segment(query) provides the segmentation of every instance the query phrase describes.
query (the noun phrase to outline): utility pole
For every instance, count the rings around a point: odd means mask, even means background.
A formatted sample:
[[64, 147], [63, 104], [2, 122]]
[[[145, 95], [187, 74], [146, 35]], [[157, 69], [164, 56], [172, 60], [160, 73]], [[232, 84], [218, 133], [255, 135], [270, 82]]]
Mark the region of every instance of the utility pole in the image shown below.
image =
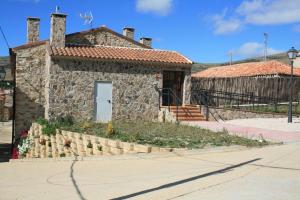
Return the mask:
[[267, 55], [268, 41], [268, 33], [264, 33], [264, 61], [268, 60], [267, 59]]
[[232, 61], [233, 53], [234, 52], [230, 51], [226, 54], [229, 56], [230, 62], [229, 60], [230, 66], [232, 65]]

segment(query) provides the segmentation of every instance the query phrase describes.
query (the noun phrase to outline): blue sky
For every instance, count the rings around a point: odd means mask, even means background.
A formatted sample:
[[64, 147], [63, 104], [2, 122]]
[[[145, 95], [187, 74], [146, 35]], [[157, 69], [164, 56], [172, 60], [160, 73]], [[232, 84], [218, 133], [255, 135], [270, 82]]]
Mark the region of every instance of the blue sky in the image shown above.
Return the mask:
[[[153, 38], [153, 48], [175, 50], [197, 62], [223, 62], [229, 59], [228, 53], [232, 51], [234, 60], [261, 55], [263, 55], [263, 33], [267, 32], [269, 36], [268, 43], [268, 53], [274, 53], [286, 51], [292, 46], [300, 49], [300, 0], [182, 0], [1, 0], [0, 24], [11, 47], [26, 43], [26, 17], [31, 16], [41, 18], [41, 39], [49, 38], [50, 26], [50, 14], [55, 11], [55, 6], [60, 6], [60, 11], [68, 15], [67, 20], [67, 33], [76, 32], [90, 28], [83, 24], [83, 20], [79, 17], [80, 13], [92, 11], [94, 17], [93, 28], [104, 25], [120, 33], [125, 25], [136, 28], [135, 38], [137, 39], [143, 36]], [[8, 55], [8, 50], [1, 34], [0, 37], [0, 55]]]

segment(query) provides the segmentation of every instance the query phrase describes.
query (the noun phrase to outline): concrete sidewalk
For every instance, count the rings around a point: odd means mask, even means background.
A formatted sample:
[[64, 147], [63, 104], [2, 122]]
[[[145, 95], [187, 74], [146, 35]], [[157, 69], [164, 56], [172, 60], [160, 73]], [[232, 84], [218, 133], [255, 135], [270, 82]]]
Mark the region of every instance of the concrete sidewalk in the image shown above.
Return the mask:
[[211, 199], [226, 200], [237, 199], [250, 200], [254, 199], [267, 200], [281, 199], [298, 200], [300, 195], [300, 143], [292, 143], [287, 145], [273, 146], [263, 148], [241, 149], [229, 152], [193, 152], [183, 155], [172, 154], [117, 156], [109, 158], [96, 159], [87, 161], [44, 161], [0, 163], [0, 200], [20, 199], [24, 200], [31, 199], [90, 199], [147, 199], [151, 200], [182, 199]]
[[231, 120], [223, 122], [206, 121], [188, 122], [183, 122], [183, 124], [200, 127], [214, 131], [221, 131], [225, 129], [231, 134], [237, 135], [250, 138], [258, 138], [262, 137], [267, 140], [281, 142], [293, 142], [300, 141], [300, 118], [294, 118], [292, 124], [288, 124], [286, 118], [257, 118], [253, 119], [247, 119]]

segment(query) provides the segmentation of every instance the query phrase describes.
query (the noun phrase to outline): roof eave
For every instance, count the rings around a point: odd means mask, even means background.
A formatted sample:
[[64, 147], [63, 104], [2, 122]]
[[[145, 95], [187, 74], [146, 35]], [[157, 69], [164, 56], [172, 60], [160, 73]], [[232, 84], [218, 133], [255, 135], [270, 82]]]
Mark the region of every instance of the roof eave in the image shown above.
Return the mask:
[[84, 57], [74, 56], [69, 56], [53, 55], [51, 48], [48, 48], [48, 51], [51, 58], [71, 59], [90, 60], [98, 61], [115, 62], [129, 63], [140, 64], [148, 64], [158, 66], [158, 65], [161, 66], [178, 67], [191, 68], [193, 64], [189, 63], [179, 63], [173, 62], [175, 63], [169, 62], [162, 62], [152, 61], [134, 60], [121, 59], [103, 58]]

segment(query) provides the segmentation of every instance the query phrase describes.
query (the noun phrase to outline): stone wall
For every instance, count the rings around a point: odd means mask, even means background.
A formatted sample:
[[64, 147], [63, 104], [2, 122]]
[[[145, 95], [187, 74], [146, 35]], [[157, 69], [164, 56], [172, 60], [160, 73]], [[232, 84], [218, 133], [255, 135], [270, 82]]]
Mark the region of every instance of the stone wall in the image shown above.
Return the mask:
[[93, 31], [88, 33], [82, 34], [75, 34], [67, 35], [66, 38], [66, 44], [75, 44], [92, 45], [96, 45], [115, 46], [126, 47], [139, 48], [143, 48], [143, 47], [121, 37], [116, 36], [116, 35], [106, 31]]
[[185, 69], [184, 85], [183, 88], [183, 104], [191, 104], [191, 69]]
[[28, 19], [27, 17], [27, 41], [28, 43], [35, 42], [39, 40], [39, 33], [40, 19], [36, 18], [29, 17]]
[[161, 88], [161, 81], [156, 79], [156, 74], [161, 72], [161, 68], [157, 66], [151, 66], [143, 64], [134, 64], [86, 60], [68, 59], [58, 59], [52, 58], [49, 73], [49, 82], [45, 89], [49, 91], [49, 102], [46, 109], [46, 117], [51, 119], [59, 116], [70, 115], [79, 120], [94, 120], [95, 101], [95, 81], [111, 81], [113, 86], [112, 97], [112, 118], [153, 120], [158, 118], [159, 106], [159, 94], [153, 85], [157, 84]]
[[[209, 121], [221, 121], [237, 119], [257, 118], [284, 118], [288, 116], [284, 114], [266, 113], [259, 113], [255, 112], [247, 111], [232, 109], [212, 108], [209, 108]], [[201, 106], [201, 112], [204, 116], [206, 113], [206, 108], [205, 106]]]
[[22, 129], [28, 129], [33, 121], [37, 118], [44, 116], [44, 105], [45, 101], [44, 92], [45, 81], [44, 79], [45, 57], [45, 51], [46, 53], [45, 45], [35, 47], [26, 49], [18, 50], [16, 57], [16, 121], [16, 135], [18, 135]]

